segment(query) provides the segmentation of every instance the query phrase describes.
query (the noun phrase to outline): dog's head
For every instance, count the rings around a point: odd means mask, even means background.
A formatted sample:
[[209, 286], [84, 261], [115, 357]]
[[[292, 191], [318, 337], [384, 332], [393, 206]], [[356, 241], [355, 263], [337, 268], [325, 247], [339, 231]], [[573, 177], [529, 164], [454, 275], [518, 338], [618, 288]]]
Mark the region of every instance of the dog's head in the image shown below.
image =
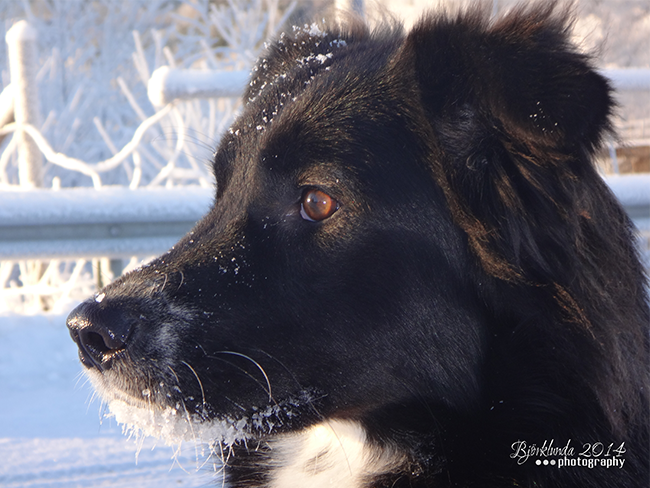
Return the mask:
[[[72, 313], [67, 321], [91, 379], [116, 410], [125, 405], [149, 413], [223, 427], [223, 439], [258, 438], [307, 426], [323, 418], [379, 420], [388, 428], [438, 425], [448, 412], [470, 416], [498, 399], [488, 391], [497, 381], [488, 370], [497, 361], [502, 374], [554, 349], [556, 342], [530, 347], [541, 334], [535, 327], [524, 332], [515, 325], [542, 319], [552, 335], [570, 323], [572, 340], [586, 341], [603, 332], [590, 324], [589, 310], [580, 301], [586, 292], [578, 270], [607, 238], [590, 231], [592, 223], [610, 215], [625, 220], [587, 160], [607, 126], [611, 103], [607, 82], [590, 68], [587, 59], [568, 48], [565, 24], [548, 7], [525, 13], [517, 12], [493, 25], [484, 14], [426, 19], [405, 37], [397, 27], [370, 32], [358, 24], [342, 32], [326, 24], [305, 26], [275, 41], [255, 66], [242, 113], [222, 139], [213, 159], [217, 194], [211, 211], [168, 253], [111, 284]], [[574, 360], [554, 352], [554, 368], [569, 377]], [[494, 359], [507, 348], [494, 345], [497, 337], [521, 347], [508, 358]], [[588, 347], [580, 359], [585, 364], [597, 360]], [[404, 411], [426, 413], [417, 419], [399, 415]], [[590, 273], [608, 272], [600, 268], [588, 263]]]
[[[393, 61], [403, 41], [397, 33], [387, 33], [377, 40], [362, 31], [343, 37], [313, 24], [277, 41], [255, 66], [243, 113], [222, 139], [213, 161], [217, 185], [215, 204], [194, 230], [163, 256], [111, 284], [72, 313], [69, 322], [90, 375], [106, 397], [146, 408], [171, 408], [204, 419], [220, 418], [247, 419], [251, 431], [270, 432], [332, 414], [346, 416], [413, 399], [414, 394], [468, 409], [478, 394], [481, 332], [477, 301], [467, 296], [469, 256], [464, 236], [454, 223], [426, 162], [427, 148], [417, 116], [420, 110], [409, 79]], [[273, 415], [257, 426], [256, 413], [273, 411]]]

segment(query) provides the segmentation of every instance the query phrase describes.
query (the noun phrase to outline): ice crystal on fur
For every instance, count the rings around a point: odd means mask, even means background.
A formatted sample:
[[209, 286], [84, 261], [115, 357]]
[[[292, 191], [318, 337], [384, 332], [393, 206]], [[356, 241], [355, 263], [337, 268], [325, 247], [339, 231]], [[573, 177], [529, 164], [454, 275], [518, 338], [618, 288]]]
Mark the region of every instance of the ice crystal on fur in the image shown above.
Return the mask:
[[325, 37], [329, 34], [322, 30], [318, 24], [314, 22], [315, 23], [309, 24], [305, 24], [302, 28], [298, 26], [293, 26], [293, 30], [299, 32], [303, 32], [307, 34], [311, 37]]
[[122, 427], [124, 433], [137, 439], [148, 436], [163, 440], [168, 445], [177, 445], [183, 442], [208, 443], [209, 444], [218, 443], [228, 446], [235, 444], [248, 438], [248, 422], [247, 418], [235, 419], [216, 419], [209, 421], [202, 421], [178, 409], [170, 407], [152, 409], [133, 406], [121, 400], [113, 400], [108, 403], [110, 414]]
[[[292, 397], [284, 401], [263, 407], [253, 407], [251, 416], [217, 418], [207, 421], [189, 413], [179, 405], [175, 407], [153, 408], [132, 405], [120, 399], [114, 399], [108, 402], [109, 415], [122, 425], [123, 432], [129, 436], [138, 439], [148, 436], [163, 440], [167, 445], [177, 445], [183, 442], [218, 444], [225, 446], [231, 446], [261, 434], [268, 434], [298, 417], [300, 409], [317, 402], [320, 396], [311, 391], [304, 391], [297, 397]], [[142, 397], [149, 397], [150, 393], [145, 390]]]

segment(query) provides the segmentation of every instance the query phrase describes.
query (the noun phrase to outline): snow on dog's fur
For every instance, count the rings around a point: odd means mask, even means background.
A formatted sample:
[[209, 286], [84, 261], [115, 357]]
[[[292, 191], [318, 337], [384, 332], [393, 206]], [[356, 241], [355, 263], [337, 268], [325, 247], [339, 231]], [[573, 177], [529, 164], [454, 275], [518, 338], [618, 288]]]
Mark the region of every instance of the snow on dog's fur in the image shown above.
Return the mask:
[[[213, 209], [173, 249], [148, 265], [117, 280], [72, 312], [67, 322], [90, 377], [119, 421], [147, 434], [209, 441], [228, 451], [224, 472], [232, 487], [648, 487], [648, 302], [630, 222], [595, 170], [591, 160], [609, 126], [613, 104], [609, 84], [569, 42], [567, 12], [551, 4], [516, 9], [496, 20], [477, 7], [463, 14], [430, 14], [406, 34], [393, 24], [372, 32], [355, 20], [343, 29], [328, 23], [307, 25], [272, 42], [253, 70], [243, 113], [222, 139], [213, 161], [217, 185]], [[611, 462], [584, 467], [587, 459]]]

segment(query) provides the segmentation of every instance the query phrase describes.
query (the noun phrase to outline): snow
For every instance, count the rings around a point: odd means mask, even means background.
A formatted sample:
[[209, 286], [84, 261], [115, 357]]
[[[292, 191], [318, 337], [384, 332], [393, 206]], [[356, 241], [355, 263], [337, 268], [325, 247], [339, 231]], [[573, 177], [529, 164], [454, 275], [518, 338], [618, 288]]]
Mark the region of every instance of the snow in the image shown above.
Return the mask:
[[206, 463], [206, 453], [190, 443], [184, 444], [179, 453], [178, 444], [171, 448], [153, 439], [125, 438], [119, 425], [113, 419], [104, 417], [105, 408], [97, 398], [85, 377], [78, 359], [77, 350], [66, 329], [64, 316], [11, 316], [0, 316], [0, 386], [2, 393], [0, 414], [0, 487], [13, 487], [132, 487], [157, 488], [206, 486], [215, 475], [211, 462]]
[[166, 65], [154, 71], [148, 83], [147, 93], [150, 101], [156, 106], [162, 106], [176, 99], [214, 98], [219, 97], [239, 97], [250, 78], [249, 70], [235, 71], [215, 71], [191, 69], [171, 69]]
[[308, 33], [310, 37], [325, 37], [327, 36], [327, 32], [322, 31], [317, 23], [313, 23], [310, 25], [305, 24], [303, 31]]
[[36, 439], [0, 439], [0, 455], [4, 458], [0, 470], [0, 485], [6, 488], [13, 487], [102, 487], [130, 487], [157, 488], [206, 486], [209, 482], [208, 478], [184, 473], [178, 467], [170, 471], [171, 465], [168, 455], [161, 450], [141, 453], [138, 465], [134, 461], [136, 447], [125, 443], [124, 439], [99, 438], [93, 439], [70, 438], [62, 439]]
[[[167, 445], [174, 447], [181, 446], [184, 442], [199, 443], [203, 445], [216, 444], [222, 446], [230, 446], [247, 439], [248, 421], [244, 419], [238, 419], [214, 420], [210, 422], [203, 422], [189, 417], [187, 413], [178, 408], [167, 407], [163, 410], [153, 412], [148, 409], [136, 407], [121, 400], [111, 400], [108, 405], [107, 416], [123, 426], [123, 431], [129, 436], [139, 440], [148, 437], [159, 439]], [[148, 397], [150, 394], [150, 390], [143, 390], [143, 396]]]
[[18, 22], [10, 29], [8, 31], [5, 37], [8, 44], [23, 41], [36, 41], [38, 36], [35, 27], [30, 26], [28, 22], [24, 20]]

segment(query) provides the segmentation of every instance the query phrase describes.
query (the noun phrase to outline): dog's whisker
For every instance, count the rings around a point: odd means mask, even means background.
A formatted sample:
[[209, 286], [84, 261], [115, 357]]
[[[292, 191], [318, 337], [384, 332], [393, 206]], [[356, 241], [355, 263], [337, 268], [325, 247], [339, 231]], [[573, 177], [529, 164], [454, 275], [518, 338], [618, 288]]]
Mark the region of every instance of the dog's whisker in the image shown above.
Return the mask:
[[[176, 387], [180, 395], [178, 402], [181, 407], [184, 414], [187, 425], [190, 430], [190, 434], [194, 447], [196, 467], [197, 472], [206, 464], [207, 460], [201, 464], [201, 455], [199, 451], [199, 447], [201, 443], [201, 439], [198, 438], [194, 428], [194, 422], [189, 412], [182, 392], [179, 378], [177, 374], [171, 366], [167, 365], [168, 369], [174, 377], [176, 381]], [[203, 392], [201, 381], [193, 368], [187, 362], [181, 362], [191, 370], [197, 379]], [[182, 445], [182, 441], [179, 441], [178, 450], [180, 452]], [[183, 466], [182, 468], [180, 461], [178, 461], [179, 466], [185, 471], [187, 472]], [[203, 405], [205, 406], [205, 401], [203, 401]]]
[[[258, 352], [265, 355], [272, 360], [278, 363], [287, 373], [298, 387], [298, 391], [303, 391], [306, 389], [304, 387], [289, 368], [280, 360], [266, 351], [261, 349], [257, 349], [257, 353]], [[309, 407], [312, 412], [317, 419], [325, 420], [325, 416], [320, 412], [316, 406], [316, 401], [325, 397], [325, 395], [319, 398], [314, 398], [313, 401], [309, 402]]]
[[305, 389], [299, 381], [291, 370], [279, 359], [275, 356], [262, 349], [257, 349], [256, 351], [266, 356], [270, 359], [279, 364], [291, 378], [297, 386], [299, 390]]
[[86, 385], [90, 382], [90, 378], [82, 372], [78, 372], [76, 376], [76, 379], [74, 388], [76, 389], [80, 387], [80, 382], [84, 381], [81, 385], [82, 387]]
[[199, 385], [201, 392], [202, 400], [202, 404], [205, 408], [207, 405], [205, 398], [205, 393], [202, 382], [198, 375], [192, 366], [190, 365], [186, 362], [181, 360], [180, 362], [190, 369], [190, 370], [194, 375]]
[[190, 434], [193, 441], [194, 448], [195, 454], [195, 459], [198, 470], [200, 459], [198, 448], [200, 441], [197, 436], [194, 429], [194, 423], [188, 410], [187, 409], [185, 401], [181, 398], [180, 403], [184, 412], [187, 424], [190, 430]]
[[195, 342], [194, 345], [200, 349], [203, 352], [204, 356], [208, 357], [208, 355], [203, 346], [202, 345], [202, 344]]
[[230, 402], [235, 406], [241, 410], [242, 412], [246, 412], [248, 411], [246, 408], [229, 397], [225, 395], [224, 394], [223, 398]]
[[160, 289], [161, 294], [163, 292], [165, 287], [168, 280], [168, 273], [164, 273], [164, 281]]
[[225, 487], [226, 479], [226, 468], [228, 459], [224, 457], [223, 444], [221, 440], [214, 445], [218, 445], [219, 453], [216, 452], [214, 447], [212, 450], [220, 460], [220, 467], [217, 471], [215, 468], [215, 475], [221, 475], [221, 482], [222, 488]]
[[182, 471], [188, 474], [191, 474], [183, 465], [180, 458], [182, 454], [182, 442], [180, 442], [173, 447], [172, 464], [170, 467], [169, 472], [173, 469], [174, 465], [178, 466]]
[[104, 419], [108, 419], [109, 406], [108, 402], [107, 402], [102, 399], [101, 404], [100, 402], [99, 410], [100, 424], [103, 425]]
[[180, 274], [181, 278], [181, 279], [178, 286], [176, 291], [178, 292], [183, 284], [184, 282], [184, 274], [182, 270], [179, 270], [178, 273]]
[[207, 356], [207, 358], [223, 362], [234, 368], [239, 371], [260, 386], [269, 397], [269, 402], [278, 404], [269, 393], [268, 384], [263, 383], [249, 372], [249, 371], [242, 367], [237, 365], [232, 362], [225, 359], [213, 356]]
[[176, 373], [173, 368], [169, 365], [167, 365], [167, 367], [174, 377], [176, 381], [177, 386], [179, 389], [180, 391], [180, 381], [177, 374]]
[[274, 402], [272, 393], [271, 384], [268, 375], [264, 369], [259, 363], [249, 356], [242, 353], [231, 351], [218, 351], [214, 354], [228, 354], [238, 356], [246, 359], [252, 362], [260, 371], [264, 377], [267, 385], [266, 391], [269, 396], [269, 402]]
[[[180, 385], [180, 381], [177, 374], [171, 366], [167, 365], [167, 367], [170, 371], [176, 380], [176, 386], [180, 395], [179, 402], [184, 412], [187, 424], [190, 430], [191, 435], [195, 449], [195, 457], [197, 465], [197, 469], [199, 469], [200, 458], [198, 450], [198, 446], [200, 442], [194, 430], [193, 422], [190, 414], [187, 408]], [[193, 368], [187, 363], [183, 362], [188, 368], [192, 371], [199, 382], [201, 386], [201, 382]], [[205, 400], [204, 403], [205, 406]]]
[[[91, 405], [93, 404], [95, 400], [98, 396], [97, 390], [93, 390], [90, 396], [88, 398], [87, 396], [86, 405], [86, 412], [87, 414], [90, 410]], [[100, 416], [100, 421], [101, 419], [101, 409], [104, 402], [100, 400], [98, 416], [99, 414]]]

